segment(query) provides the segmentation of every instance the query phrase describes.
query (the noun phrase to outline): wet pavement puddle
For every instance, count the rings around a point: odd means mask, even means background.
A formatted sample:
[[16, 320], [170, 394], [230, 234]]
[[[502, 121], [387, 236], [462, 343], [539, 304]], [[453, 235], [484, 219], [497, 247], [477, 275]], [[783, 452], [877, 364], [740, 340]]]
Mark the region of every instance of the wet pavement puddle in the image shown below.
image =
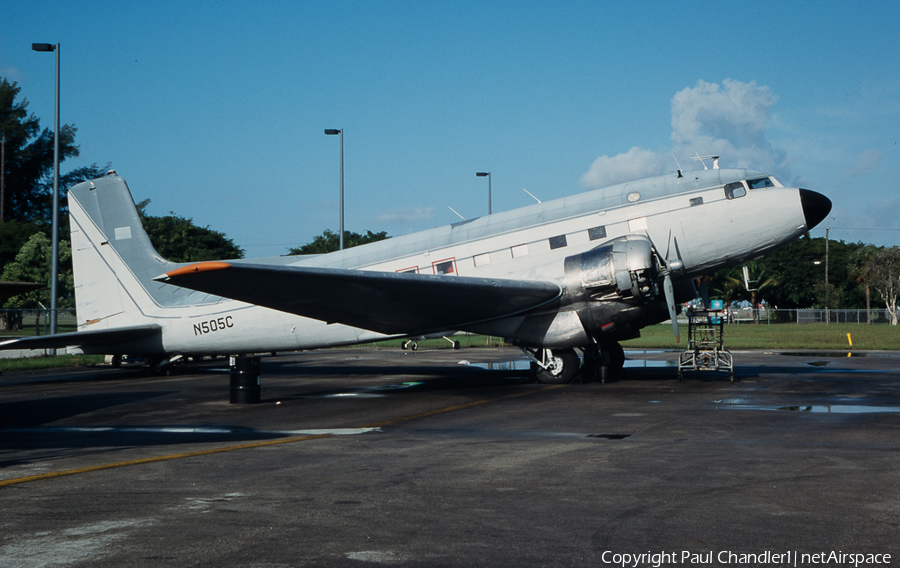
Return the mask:
[[721, 405], [716, 407], [724, 409], [745, 410], [780, 411], [789, 412], [839, 414], [895, 413], [900, 412], [900, 407], [892, 406], [881, 406], [846, 404], [824, 404], [802, 405], [776, 405], [770, 406], [766, 405], [750, 404], [740, 399], [723, 400], [713, 401], [714, 404]]

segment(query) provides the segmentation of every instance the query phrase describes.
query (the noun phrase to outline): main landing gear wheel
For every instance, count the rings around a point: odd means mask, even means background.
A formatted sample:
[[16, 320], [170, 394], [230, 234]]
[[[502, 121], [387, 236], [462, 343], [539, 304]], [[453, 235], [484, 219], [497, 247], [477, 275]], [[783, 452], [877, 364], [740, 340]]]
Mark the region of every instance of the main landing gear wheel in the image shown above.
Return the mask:
[[617, 342], [609, 342], [611, 343], [606, 343], [601, 346], [601, 351], [608, 355], [608, 366], [617, 373], [623, 369], [625, 360], [624, 348]]
[[602, 383], [610, 382], [623, 368], [625, 359], [624, 350], [618, 342], [609, 342], [584, 349], [584, 363], [581, 370], [582, 378], [585, 382], [598, 381]]
[[579, 358], [574, 349], [543, 349], [538, 351], [537, 362], [532, 362], [532, 370], [537, 381], [546, 384], [565, 384], [571, 382], [577, 375], [579, 368]]

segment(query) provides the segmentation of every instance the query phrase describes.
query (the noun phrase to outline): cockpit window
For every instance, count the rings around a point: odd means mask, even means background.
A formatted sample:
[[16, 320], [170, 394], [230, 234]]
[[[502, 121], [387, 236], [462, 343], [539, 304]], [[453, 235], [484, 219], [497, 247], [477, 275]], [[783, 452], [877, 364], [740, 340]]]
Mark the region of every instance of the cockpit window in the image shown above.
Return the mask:
[[742, 197], [746, 194], [746, 190], [744, 186], [741, 182], [734, 182], [726, 185], [724, 189], [725, 193], [727, 199], [734, 199]]
[[754, 179], [750, 180], [746, 180], [750, 189], [755, 189], [769, 187], [775, 187], [771, 180], [767, 177], [763, 178]]

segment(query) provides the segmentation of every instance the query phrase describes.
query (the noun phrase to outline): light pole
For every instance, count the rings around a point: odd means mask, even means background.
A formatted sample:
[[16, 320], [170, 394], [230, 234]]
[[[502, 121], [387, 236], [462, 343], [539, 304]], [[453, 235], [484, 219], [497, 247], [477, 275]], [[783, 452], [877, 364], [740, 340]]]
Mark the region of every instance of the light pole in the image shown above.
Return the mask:
[[339, 250], [343, 250], [344, 246], [344, 177], [343, 154], [343, 129], [325, 129], [324, 132], [327, 135], [340, 135], [340, 221], [339, 244]]
[[40, 52], [56, 52], [55, 101], [54, 140], [54, 167], [52, 211], [52, 237], [51, 282], [50, 333], [55, 335], [57, 331], [57, 309], [58, 287], [59, 253], [59, 141], [60, 115], [60, 44], [38, 43], [32, 43], [32, 50]]
[[492, 212], [492, 204], [491, 181], [491, 172], [476, 172], [476, 176], [481, 177], [488, 177], [489, 186], [488, 203], [488, 214], [490, 215]]

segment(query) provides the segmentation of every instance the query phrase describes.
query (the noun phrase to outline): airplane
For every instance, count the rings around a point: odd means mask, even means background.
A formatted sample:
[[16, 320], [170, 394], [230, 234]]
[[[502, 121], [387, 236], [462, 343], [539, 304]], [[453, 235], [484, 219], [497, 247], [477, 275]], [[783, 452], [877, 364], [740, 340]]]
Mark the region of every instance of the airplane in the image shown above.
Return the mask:
[[115, 174], [76, 185], [68, 193], [78, 332], [0, 342], [0, 349], [69, 347], [81, 352], [146, 357], [159, 369], [195, 354], [226, 355], [304, 350], [460, 331], [501, 337], [524, 350], [532, 359], [537, 381], [566, 384], [578, 376], [604, 379], [623, 367], [624, 353], [619, 341], [639, 337], [641, 327], [671, 320], [678, 338], [677, 312], [681, 303], [697, 297], [696, 278], [761, 256], [796, 239], [823, 220], [831, 210], [831, 200], [816, 191], [783, 186], [774, 176], [754, 170], [714, 168], [637, 180], [322, 255], [177, 263], [162, 258], [150, 243], [125, 180]]

